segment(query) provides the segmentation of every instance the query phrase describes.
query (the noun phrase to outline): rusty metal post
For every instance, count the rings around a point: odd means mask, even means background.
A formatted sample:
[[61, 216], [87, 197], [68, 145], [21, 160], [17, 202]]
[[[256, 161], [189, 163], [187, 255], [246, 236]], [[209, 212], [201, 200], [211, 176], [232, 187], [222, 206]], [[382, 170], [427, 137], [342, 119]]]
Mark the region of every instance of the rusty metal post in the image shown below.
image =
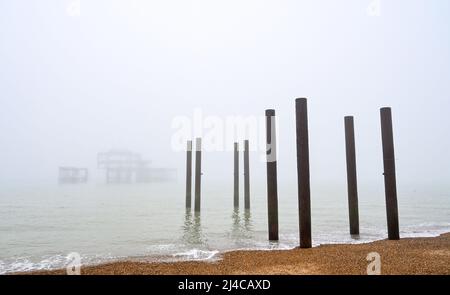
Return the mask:
[[187, 154], [186, 165], [186, 209], [191, 209], [191, 204], [192, 180], [192, 141], [190, 140], [188, 141], [187, 142], [187, 149], [186, 156]]
[[380, 108], [383, 153], [384, 173], [386, 208], [387, 216], [388, 236], [389, 240], [400, 240], [399, 229], [397, 194], [396, 181], [395, 162], [394, 143], [393, 136], [392, 117], [391, 108]]
[[276, 150], [276, 139], [275, 116], [275, 110], [266, 110], [265, 114], [266, 116], [266, 142], [267, 146], [266, 150], [267, 156], [267, 189], [268, 211], [268, 220], [269, 240], [273, 241], [277, 241], [279, 239], [278, 230], [278, 208], [277, 185], [277, 173]]
[[239, 208], [239, 145], [236, 141], [234, 144], [234, 208]]
[[250, 178], [249, 171], [249, 140], [245, 140], [244, 143], [244, 196], [245, 210], [249, 210], [250, 208]]
[[310, 194], [310, 181], [309, 158], [308, 120], [307, 111], [307, 98], [298, 98], [296, 101], [296, 124], [297, 146], [297, 163], [298, 185], [299, 220], [300, 238], [300, 248], [312, 248], [311, 231], [311, 217]]
[[347, 170], [348, 203], [349, 213], [350, 235], [359, 235], [359, 223], [358, 200], [357, 182], [356, 161], [355, 143], [354, 126], [354, 118], [351, 116], [347, 116], [344, 118], [345, 128], [346, 158]]
[[201, 138], [197, 138], [196, 141], [196, 147], [195, 168], [195, 209], [194, 207], [195, 212], [200, 212], [201, 204], [201, 152]]

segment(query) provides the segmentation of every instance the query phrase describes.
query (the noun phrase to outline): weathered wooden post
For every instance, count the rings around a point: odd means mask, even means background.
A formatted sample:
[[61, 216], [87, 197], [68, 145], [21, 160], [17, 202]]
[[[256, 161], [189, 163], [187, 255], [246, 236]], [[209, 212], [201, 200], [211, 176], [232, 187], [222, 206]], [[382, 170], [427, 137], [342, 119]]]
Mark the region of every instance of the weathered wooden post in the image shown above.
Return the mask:
[[266, 110], [265, 114], [266, 118], [266, 146], [267, 168], [267, 188], [268, 210], [268, 220], [269, 240], [273, 241], [277, 241], [279, 239], [278, 234], [278, 211], [277, 188], [277, 173], [276, 150], [276, 139], [275, 116], [275, 110]]
[[347, 116], [344, 118], [345, 126], [345, 134], [346, 152], [347, 174], [348, 199], [349, 213], [350, 235], [359, 235], [359, 220], [358, 203], [357, 180], [356, 164], [355, 145], [354, 124], [354, 120], [352, 116]]
[[311, 217], [310, 194], [310, 182], [309, 159], [308, 121], [307, 112], [307, 98], [298, 98], [296, 101], [296, 124], [297, 146], [297, 163], [298, 185], [299, 220], [300, 238], [300, 248], [312, 248], [311, 233]]
[[201, 202], [201, 150], [201, 138], [197, 138], [196, 141], [196, 147], [195, 168], [195, 209], [194, 207], [195, 212], [200, 212]]
[[234, 209], [239, 208], [239, 145], [236, 141], [234, 144]]
[[249, 140], [245, 140], [244, 143], [244, 196], [245, 210], [249, 210], [250, 208], [250, 194], [249, 165]]
[[395, 170], [395, 159], [393, 135], [392, 119], [391, 108], [380, 108], [383, 151], [384, 174], [386, 207], [387, 216], [388, 236], [389, 240], [396, 240], [400, 239], [399, 232], [398, 207], [397, 200], [396, 175]]
[[187, 142], [187, 150], [186, 171], [186, 209], [191, 209], [191, 205], [192, 179], [192, 141], [190, 140], [188, 141]]

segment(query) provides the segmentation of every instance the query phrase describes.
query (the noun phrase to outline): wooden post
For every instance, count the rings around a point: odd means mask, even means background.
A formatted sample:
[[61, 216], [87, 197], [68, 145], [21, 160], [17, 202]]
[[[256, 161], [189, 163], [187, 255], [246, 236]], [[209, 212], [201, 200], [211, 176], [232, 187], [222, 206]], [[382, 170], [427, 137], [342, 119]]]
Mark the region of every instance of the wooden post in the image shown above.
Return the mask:
[[269, 241], [276, 241], [279, 239], [278, 232], [278, 211], [277, 188], [277, 173], [276, 150], [276, 139], [275, 116], [275, 110], [266, 110], [265, 114], [266, 116], [266, 142], [267, 146], [266, 150], [267, 158], [267, 189], [268, 211], [268, 219]]
[[249, 165], [249, 140], [245, 140], [244, 143], [244, 196], [245, 210], [249, 210], [250, 208], [250, 194]]
[[396, 240], [400, 239], [399, 232], [398, 207], [397, 200], [396, 178], [395, 167], [395, 159], [393, 135], [392, 120], [391, 108], [381, 108], [380, 112], [381, 118], [381, 126], [382, 136], [383, 152], [384, 174], [385, 188], [386, 208], [387, 216], [388, 236], [389, 240]]
[[197, 138], [196, 141], [196, 147], [195, 168], [195, 209], [194, 207], [195, 212], [200, 212], [201, 198], [201, 146], [201, 138]]
[[187, 142], [187, 150], [186, 171], [186, 209], [191, 209], [191, 204], [192, 180], [192, 141], [190, 140], [188, 141]]
[[234, 209], [239, 208], [239, 155], [238, 144], [236, 141], [234, 144]]
[[300, 236], [300, 248], [312, 248], [311, 233], [311, 217], [310, 194], [310, 182], [309, 159], [308, 121], [307, 112], [307, 98], [298, 98], [296, 101], [296, 125], [297, 147], [297, 163], [298, 185], [299, 220]]
[[352, 116], [348, 116], [344, 118], [345, 126], [346, 159], [347, 167], [347, 176], [348, 198], [349, 213], [350, 235], [359, 235], [359, 221], [358, 202], [357, 181], [356, 162], [355, 147], [354, 124], [354, 120]]

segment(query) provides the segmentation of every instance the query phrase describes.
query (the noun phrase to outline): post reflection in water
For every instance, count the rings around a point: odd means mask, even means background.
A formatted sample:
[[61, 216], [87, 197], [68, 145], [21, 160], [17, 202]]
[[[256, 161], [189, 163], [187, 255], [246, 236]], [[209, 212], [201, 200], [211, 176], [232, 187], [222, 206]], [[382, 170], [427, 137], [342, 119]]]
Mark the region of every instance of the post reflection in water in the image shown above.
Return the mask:
[[197, 211], [194, 216], [190, 210], [186, 210], [184, 223], [183, 226], [183, 235], [182, 240], [183, 240], [185, 244], [195, 245], [199, 245], [204, 243], [203, 235], [201, 229], [201, 220], [200, 215]]
[[232, 237], [235, 238], [239, 237], [241, 229], [240, 227], [241, 227], [240, 223], [241, 223], [239, 214], [239, 210], [240, 209], [236, 208], [233, 210], [232, 219], [232, 227], [231, 234], [232, 232]]
[[245, 243], [245, 240], [253, 238], [252, 237], [252, 226], [251, 215], [250, 210], [245, 210], [243, 216], [243, 218], [241, 217], [239, 209], [234, 209], [232, 216], [232, 224], [231, 235], [234, 240], [239, 244]]
[[[252, 243], [253, 235], [253, 225], [250, 210], [246, 210], [241, 213], [238, 209], [234, 209], [231, 218], [231, 231], [229, 235], [237, 247], [245, 247]], [[182, 230], [182, 240], [185, 245], [198, 246], [206, 246], [207, 239], [202, 231], [201, 218], [200, 213], [192, 213], [191, 210], [186, 210]]]
[[252, 230], [252, 226], [251, 213], [249, 209], [246, 209], [244, 213], [244, 226], [247, 232]]

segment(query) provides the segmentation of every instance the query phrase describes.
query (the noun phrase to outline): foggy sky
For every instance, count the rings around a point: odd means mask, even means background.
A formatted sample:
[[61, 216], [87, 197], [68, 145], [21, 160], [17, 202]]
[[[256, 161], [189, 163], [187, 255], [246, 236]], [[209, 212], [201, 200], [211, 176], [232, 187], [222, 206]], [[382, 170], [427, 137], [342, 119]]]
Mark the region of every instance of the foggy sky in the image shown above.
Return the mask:
[[[382, 158], [379, 107], [391, 106], [393, 110], [394, 130], [399, 190], [433, 189], [446, 194], [450, 189], [450, 46], [450, 1], [381, 0], [380, 16], [367, 14], [368, 0], [322, 1], [201, 0], [165, 1], [115, 1], [81, 0], [80, 16], [67, 12], [70, 0], [12, 1], [0, 0], [0, 185], [55, 183], [58, 166], [87, 166], [96, 174], [96, 153], [114, 148], [129, 149], [141, 153], [157, 166], [178, 168], [180, 179], [184, 177], [185, 153], [171, 150], [172, 121], [175, 116], [192, 116], [195, 108], [200, 108], [205, 116], [262, 116], [267, 108], [276, 109], [279, 129], [278, 172], [281, 183], [294, 183], [296, 175], [294, 99], [298, 97], [308, 97], [310, 134], [311, 180], [314, 187], [336, 186], [345, 188], [344, 115], [355, 115], [358, 178], [361, 186], [382, 186]], [[203, 167], [206, 181], [232, 182], [232, 152], [212, 152], [204, 154]], [[251, 153], [252, 178], [263, 183], [266, 165], [260, 161], [258, 153]]]

